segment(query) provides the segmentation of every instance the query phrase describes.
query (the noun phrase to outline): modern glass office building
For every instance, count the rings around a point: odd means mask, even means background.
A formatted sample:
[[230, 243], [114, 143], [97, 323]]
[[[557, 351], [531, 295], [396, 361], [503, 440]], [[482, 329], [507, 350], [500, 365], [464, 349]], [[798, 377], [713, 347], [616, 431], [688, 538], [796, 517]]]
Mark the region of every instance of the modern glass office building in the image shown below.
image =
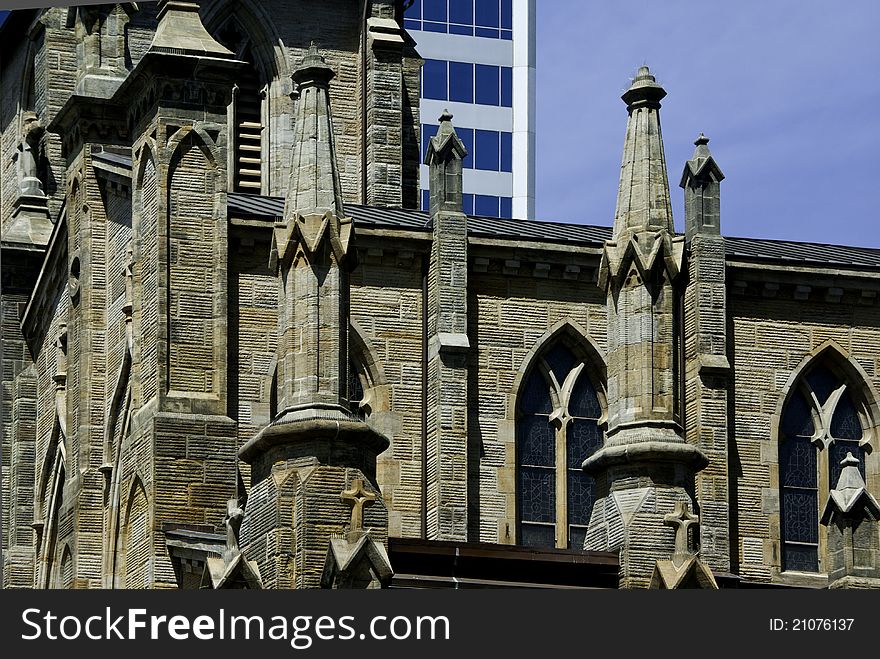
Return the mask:
[[[464, 204], [466, 213], [497, 217], [534, 218], [535, 80], [535, 0], [414, 0], [405, 11], [405, 26], [418, 44], [417, 50], [424, 59], [421, 93], [422, 146], [436, 132], [440, 115], [447, 107], [454, 116], [453, 122], [469, 153], [464, 162]], [[422, 208], [427, 208], [428, 168], [421, 165]]]

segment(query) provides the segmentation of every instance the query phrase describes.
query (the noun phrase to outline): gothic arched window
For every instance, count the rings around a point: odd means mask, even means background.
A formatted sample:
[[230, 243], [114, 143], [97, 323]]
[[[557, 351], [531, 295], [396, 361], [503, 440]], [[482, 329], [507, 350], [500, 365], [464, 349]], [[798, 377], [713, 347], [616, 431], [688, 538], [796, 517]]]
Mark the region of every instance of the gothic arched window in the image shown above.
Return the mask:
[[856, 392], [824, 362], [806, 371], [797, 383], [782, 413], [779, 431], [779, 473], [782, 556], [782, 570], [819, 573], [822, 553], [818, 511], [827, 498], [829, 490], [835, 487], [841, 471], [840, 463], [849, 452], [858, 459], [861, 472], [865, 476], [867, 447], [863, 441], [863, 425]]
[[557, 341], [535, 363], [525, 381], [518, 401], [517, 436], [517, 502], [518, 536], [520, 544], [533, 547], [582, 548], [595, 496], [594, 480], [581, 469], [581, 463], [602, 445], [603, 437], [600, 421], [603, 415], [597, 390], [586, 362], [577, 358], [572, 350], [562, 341]]

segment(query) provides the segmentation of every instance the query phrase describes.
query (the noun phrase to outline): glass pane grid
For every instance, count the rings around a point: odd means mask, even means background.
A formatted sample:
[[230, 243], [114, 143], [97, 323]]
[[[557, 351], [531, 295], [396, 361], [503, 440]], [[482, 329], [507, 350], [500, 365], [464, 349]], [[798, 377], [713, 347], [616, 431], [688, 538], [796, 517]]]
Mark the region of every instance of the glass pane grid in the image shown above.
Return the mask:
[[[484, 130], [477, 130], [469, 128], [456, 126], [455, 131], [464, 144], [468, 152], [461, 164], [466, 169], [472, 168], [487, 171], [504, 171], [501, 167], [501, 143], [510, 143], [512, 152], [512, 133]], [[422, 124], [422, 163], [427, 156], [428, 142], [437, 132], [440, 126], [429, 124]], [[436, 90], [436, 78], [431, 87]], [[495, 196], [496, 205], [501, 197]]]
[[556, 503], [555, 486], [555, 470], [536, 467], [522, 467], [520, 471], [520, 486], [519, 507], [521, 520], [525, 522], [542, 522], [551, 523], [555, 522], [555, 507]]
[[555, 468], [555, 432], [547, 416], [529, 416], [522, 419], [519, 432], [518, 452], [521, 465], [539, 467]]
[[783, 545], [783, 557], [784, 569], [788, 571], [813, 572], [818, 572], [818, 546], [809, 544], [800, 544], [788, 542]]
[[568, 491], [567, 495], [568, 511], [568, 524], [583, 525], [588, 525], [595, 498], [595, 486], [594, 479], [582, 471], [569, 470], [568, 475]]
[[601, 407], [596, 390], [586, 373], [582, 372], [578, 379], [572, 392], [571, 400], [569, 404], [569, 411], [572, 416], [594, 419], [600, 419], [602, 412]]
[[812, 436], [814, 433], [814, 425], [812, 419], [811, 406], [801, 392], [795, 392], [787, 404], [780, 428], [783, 433], [787, 436]]
[[408, 29], [442, 32], [492, 38], [512, 40], [512, 0], [453, 0], [417, 0], [404, 13], [404, 25]]
[[591, 419], [573, 419], [569, 424], [567, 431], [567, 468], [580, 469], [583, 462], [602, 446], [603, 440], [603, 434], [596, 421]]
[[544, 355], [544, 360], [555, 376], [559, 385], [563, 384], [568, 374], [576, 364], [576, 358], [569, 348], [559, 341]]
[[555, 547], [555, 525], [542, 525], [523, 522], [520, 526], [520, 533], [519, 544], [527, 547], [544, 548], [551, 548]]
[[833, 415], [831, 425], [831, 433], [833, 437], [841, 439], [858, 440], [862, 439], [862, 427], [857, 410], [848, 393], [844, 393], [838, 403]]
[[817, 449], [807, 438], [799, 437], [785, 438], [780, 447], [780, 481], [783, 487], [800, 487], [813, 488], [817, 487]]
[[550, 388], [542, 373], [536, 367], [530, 375], [521, 394], [520, 406], [523, 413], [530, 414], [536, 413], [549, 414], [552, 412], [552, 406], [550, 394]]
[[587, 530], [587, 526], [570, 525], [568, 537], [570, 549], [575, 549], [582, 550], [584, 547]]
[[783, 538], [787, 542], [818, 543], [818, 499], [816, 491], [799, 491], [785, 489], [783, 493], [782, 517], [783, 533]]

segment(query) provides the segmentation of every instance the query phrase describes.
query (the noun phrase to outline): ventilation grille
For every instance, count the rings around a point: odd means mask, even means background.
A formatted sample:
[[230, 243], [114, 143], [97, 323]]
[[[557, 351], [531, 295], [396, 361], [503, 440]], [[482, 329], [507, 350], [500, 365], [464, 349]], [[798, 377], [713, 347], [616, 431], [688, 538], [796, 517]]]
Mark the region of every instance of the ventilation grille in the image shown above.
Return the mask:
[[248, 71], [251, 75], [246, 75], [239, 81], [235, 99], [235, 181], [234, 188], [236, 192], [260, 193], [262, 186], [262, 133], [263, 129], [261, 113], [262, 101], [262, 94], [255, 71]]

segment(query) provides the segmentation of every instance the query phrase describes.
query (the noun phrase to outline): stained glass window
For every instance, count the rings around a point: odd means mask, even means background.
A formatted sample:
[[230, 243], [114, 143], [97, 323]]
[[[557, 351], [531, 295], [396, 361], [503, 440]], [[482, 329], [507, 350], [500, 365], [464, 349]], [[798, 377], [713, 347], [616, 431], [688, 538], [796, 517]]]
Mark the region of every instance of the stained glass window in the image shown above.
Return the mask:
[[809, 386], [815, 395], [820, 405], [823, 405], [828, 399], [831, 392], [839, 386], [839, 381], [828, 368], [823, 365], [819, 365], [811, 370], [806, 379]]
[[819, 507], [828, 497], [823, 481], [820, 476], [823, 472], [828, 474], [827, 488], [835, 488], [841, 472], [840, 462], [851, 452], [859, 461], [859, 468], [864, 478], [866, 451], [859, 445], [863, 431], [858, 410], [845, 382], [826, 364], [819, 364], [808, 371], [787, 403], [780, 422], [779, 474], [781, 510], [782, 569], [818, 573], [820, 560]]
[[[564, 343], [556, 342], [539, 360], [522, 388], [519, 403], [520, 415], [517, 428], [519, 537], [520, 544], [529, 546], [582, 548], [595, 497], [595, 480], [581, 469], [582, 462], [602, 445], [603, 433], [598, 421], [601, 416], [601, 405], [587, 368]], [[572, 372], [577, 372], [577, 379], [570, 391], [570, 398], [566, 400], [562, 386]], [[555, 399], [559, 407], [556, 424], [549, 421]], [[558, 387], [555, 396], [550, 396], [553, 387]]]
[[841, 462], [849, 452], [859, 460], [859, 468], [864, 479], [865, 477], [865, 451], [860, 445], [863, 433], [857, 410], [848, 392], [844, 392], [838, 403], [831, 420], [831, 435], [834, 439], [829, 452], [829, 487], [835, 487], [842, 469]]

